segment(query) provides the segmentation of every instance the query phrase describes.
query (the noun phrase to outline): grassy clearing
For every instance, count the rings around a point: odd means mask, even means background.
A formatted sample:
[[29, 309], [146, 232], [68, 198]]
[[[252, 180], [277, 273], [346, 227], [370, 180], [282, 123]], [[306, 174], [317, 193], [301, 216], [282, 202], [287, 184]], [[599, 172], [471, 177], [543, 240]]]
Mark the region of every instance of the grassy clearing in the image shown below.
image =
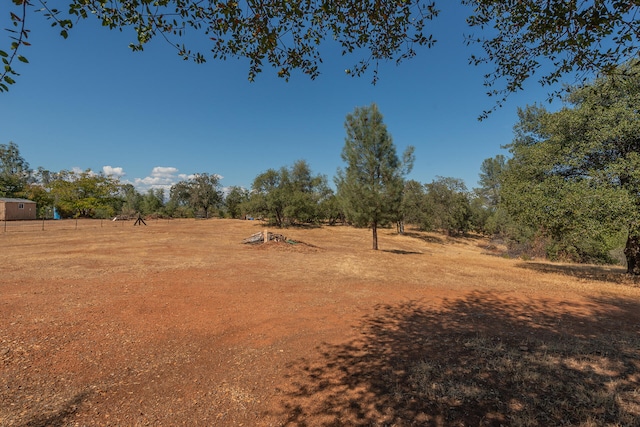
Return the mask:
[[379, 251], [370, 250], [371, 231], [347, 227], [287, 228], [286, 237], [304, 244], [243, 245], [243, 239], [265, 228], [256, 221], [204, 220], [153, 222], [147, 227], [115, 226], [1, 234], [6, 250], [0, 293], [0, 426], [70, 425], [371, 426], [639, 426], [640, 415], [640, 288], [617, 267], [587, 266], [506, 259], [481, 238], [456, 239], [415, 231], [405, 236], [381, 229]]

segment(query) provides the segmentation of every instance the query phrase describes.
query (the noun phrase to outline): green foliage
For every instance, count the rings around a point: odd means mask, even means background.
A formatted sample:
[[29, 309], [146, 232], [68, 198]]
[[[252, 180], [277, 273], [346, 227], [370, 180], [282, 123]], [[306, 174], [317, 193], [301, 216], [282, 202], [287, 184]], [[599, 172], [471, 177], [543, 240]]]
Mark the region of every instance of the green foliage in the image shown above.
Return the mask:
[[68, 171], [61, 171], [46, 186], [52, 199], [60, 214], [65, 217], [107, 218], [113, 216], [121, 210], [122, 200], [120, 196], [120, 186], [118, 181], [110, 177], [94, 173], [90, 169], [82, 172]]
[[[502, 205], [500, 203], [494, 211], [489, 211], [485, 208], [483, 208], [484, 213], [472, 213], [477, 219], [472, 219], [472, 222], [477, 229], [477, 231], [496, 236], [504, 236], [508, 234], [508, 230], [512, 225], [512, 219]], [[472, 201], [472, 212], [475, 212], [474, 204]]]
[[160, 188], [155, 189], [149, 189], [143, 197], [141, 206], [143, 214], [149, 215], [154, 214], [160, 213], [164, 205], [164, 189]]
[[284, 167], [277, 171], [274, 169], [270, 169], [258, 175], [253, 181], [249, 207], [250, 211], [256, 216], [261, 216], [269, 220], [269, 222], [278, 226], [284, 226], [285, 189], [288, 178], [288, 170]]
[[150, 215], [163, 215], [164, 211], [165, 197], [164, 193], [164, 189], [160, 188], [155, 189], [149, 189], [145, 195], [141, 199], [139, 212], [143, 215], [147, 216]]
[[28, 162], [20, 155], [18, 146], [14, 142], [10, 142], [6, 145], [0, 143], [0, 197], [18, 197], [28, 184], [31, 173]]
[[398, 220], [401, 216], [401, 210], [404, 182], [403, 176], [410, 171], [413, 165], [413, 147], [408, 147], [403, 156], [403, 162], [398, 158], [395, 147], [383, 121], [382, 115], [375, 104], [368, 107], [359, 107], [346, 117], [345, 126], [347, 135], [341, 157], [347, 164], [345, 169], [339, 171], [336, 180], [339, 198], [342, 202], [347, 220], [358, 226], [366, 226], [372, 228], [373, 238], [373, 249], [378, 250], [377, 235], [377, 228]]
[[165, 205], [164, 211], [168, 217], [175, 218], [195, 218], [195, 213], [193, 208], [181, 202], [179, 202], [174, 198], [170, 198]]
[[248, 208], [255, 215], [264, 217], [271, 223], [279, 227], [295, 224], [308, 223], [318, 223], [321, 219], [321, 205], [332, 193], [328, 186], [326, 177], [322, 175], [313, 176], [307, 162], [299, 159], [291, 168], [283, 167], [278, 171], [270, 169], [254, 178]]
[[37, 207], [37, 218], [51, 218], [53, 215], [53, 208], [54, 202], [53, 198], [43, 185], [36, 183], [30, 183], [24, 188], [19, 197], [34, 201]]
[[479, 176], [479, 181], [480, 187], [475, 189], [470, 197], [471, 220], [472, 228], [478, 232], [490, 234], [500, 234], [504, 232], [507, 218], [505, 214], [504, 210], [499, 209], [500, 204], [501, 180], [502, 174], [506, 168], [506, 159], [504, 155], [498, 155], [494, 157], [485, 159], [482, 164]]
[[0, 92], [4, 92], [8, 91], [10, 85], [15, 84], [14, 77], [19, 75], [13, 67], [13, 63], [15, 59], [21, 62], [26, 63], [30, 62], [23, 56], [18, 54], [18, 51], [21, 46], [29, 46], [30, 44], [27, 40], [29, 35], [29, 31], [25, 25], [25, 21], [27, 13], [27, 8], [32, 6], [30, 2], [26, 0], [20, 1], [14, 0], [12, 7], [16, 8], [16, 12], [10, 10], [9, 14], [11, 27], [4, 30], [9, 34], [10, 44], [9, 52], [0, 49], [0, 61], [2, 61], [3, 66], [0, 72]]
[[621, 68], [615, 77], [605, 76], [588, 85], [571, 89], [568, 99], [569, 105], [552, 114], [537, 106], [529, 107], [519, 112], [520, 121], [516, 127], [516, 137], [509, 148], [513, 156], [502, 178], [502, 206], [515, 220], [534, 233], [532, 238], [548, 239], [547, 254], [553, 258], [595, 262], [607, 262], [612, 245], [620, 245], [620, 235], [640, 221], [640, 124], [637, 118], [640, 105], [640, 76], [637, 63], [633, 62]]
[[224, 201], [226, 209], [226, 214], [231, 218], [239, 219], [243, 217], [245, 213], [244, 210], [249, 199], [249, 193], [246, 189], [236, 186], [232, 186]]
[[426, 185], [426, 202], [430, 210], [430, 216], [431, 228], [444, 231], [448, 235], [454, 235], [466, 233], [470, 229], [471, 221], [471, 210], [467, 188], [462, 180], [448, 177], [438, 177], [430, 183]]
[[403, 220], [407, 223], [416, 225], [423, 230], [428, 230], [432, 229], [432, 222], [431, 211], [426, 196], [426, 187], [421, 183], [414, 180], [410, 180], [405, 182], [402, 200], [401, 208]]
[[[219, 188], [219, 177], [216, 175], [212, 175], [205, 173], [200, 173], [185, 181], [181, 181], [173, 185], [170, 190], [170, 199], [178, 206], [187, 206], [194, 212], [202, 211], [205, 218], [208, 218], [210, 209], [219, 207], [222, 202], [222, 194]], [[157, 199], [155, 195], [152, 196]]]
[[[120, 30], [131, 28], [135, 31], [135, 38], [130, 45], [131, 50], [140, 51], [157, 36], [174, 46], [179, 56], [200, 63], [206, 62], [205, 52], [215, 59], [240, 57], [249, 59], [248, 79], [252, 80], [267, 66], [273, 67], [279, 77], [288, 79], [293, 71], [298, 70], [314, 79], [320, 74], [319, 66], [322, 62], [320, 47], [329, 41], [338, 45], [343, 55], [361, 56], [346, 73], [361, 76], [372, 64], [377, 79], [377, 62], [390, 60], [400, 62], [415, 55], [416, 46], [431, 46], [435, 41], [431, 35], [425, 33], [425, 22], [439, 14], [431, 1], [357, 2], [343, 0], [331, 1], [291, 1], [203, 2], [192, 0], [93, 1], [71, 0], [63, 4], [61, 9], [54, 9], [47, 0], [38, 1], [36, 5], [28, 1], [14, 2], [9, 11], [12, 24], [10, 53], [0, 51], [0, 55], [8, 68], [0, 77], [0, 90], [5, 90], [13, 81], [10, 76], [15, 74], [11, 65], [19, 47], [28, 45], [26, 39], [29, 33], [24, 23], [37, 11], [42, 12], [51, 25], [60, 29], [60, 35], [65, 38], [79, 19], [97, 19], [102, 26]], [[201, 50], [193, 50], [180, 40], [197, 40], [198, 36], [207, 43], [193, 42]]]
[[[373, 67], [373, 82], [377, 81], [377, 68], [380, 61], [400, 62], [415, 55], [418, 46], [432, 47], [436, 41], [426, 25], [440, 13], [432, 0], [374, 1], [284, 1], [204, 2], [193, 0], [90, 1], [84, 0], [68, 0], [56, 9], [46, 0], [35, 2], [14, 0], [8, 7], [10, 27], [5, 29], [9, 37], [9, 47], [0, 51], [0, 58], [4, 66], [0, 74], [0, 92], [7, 90], [18, 74], [14, 68], [14, 61], [29, 62], [18, 50], [29, 45], [27, 22], [40, 12], [65, 39], [79, 19], [96, 19], [101, 26], [116, 30], [132, 29], [135, 36], [130, 45], [131, 50], [140, 51], [152, 40], [158, 37], [173, 46], [180, 57], [199, 63], [207, 62], [207, 57], [224, 60], [233, 57], [249, 59], [248, 79], [252, 80], [267, 67], [273, 68], [277, 76], [288, 80], [295, 70], [315, 78], [319, 75], [322, 62], [321, 47], [333, 43], [343, 54], [355, 57], [354, 65], [345, 72], [358, 77]], [[625, 1], [566, 1], [520, 0], [516, 2], [499, 0], [461, 0], [470, 7], [467, 23], [480, 31], [479, 36], [472, 33], [466, 36], [466, 44], [479, 44], [485, 52], [482, 56], [471, 55], [469, 62], [476, 65], [491, 64], [495, 70], [484, 75], [489, 96], [497, 98], [496, 106], [501, 105], [510, 93], [522, 90], [526, 81], [535, 75], [542, 86], [554, 84], [567, 74], [585, 77], [597, 72], [616, 72], [616, 66], [636, 56], [640, 45], [640, 3]], [[194, 51], [185, 41], [199, 47]]]
[[142, 201], [143, 196], [138, 192], [132, 184], [122, 184], [120, 190], [120, 196], [123, 202], [122, 203], [121, 214], [129, 216], [133, 216], [142, 211], [141, 207]]
[[332, 192], [330, 192], [329, 196], [322, 199], [319, 205], [319, 217], [327, 221], [329, 225], [334, 225], [339, 222], [344, 223], [346, 219], [339, 198]]
[[487, 207], [492, 208], [497, 207], [500, 200], [500, 177], [506, 166], [506, 159], [504, 155], [497, 155], [496, 157], [490, 158], [484, 160], [481, 166], [481, 171], [479, 175], [479, 181], [480, 187], [477, 191], [480, 196], [486, 201]]
[[470, 224], [470, 229], [476, 232], [492, 234], [487, 232], [487, 224], [488, 224], [493, 212], [488, 206], [488, 202], [486, 198], [480, 195], [476, 192], [469, 194]]
[[513, 239], [522, 243], [537, 239], [547, 239], [546, 255], [551, 259], [560, 259], [584, 262], [609, 262], [610, 244], [621, 245], [613, 237], [618, 235], [626, 226], [626, 220], [634, 207], [626, 192], [613, 186], [595, 186], [588, 180], [570, 181], [558, 176], [551, 176], [541, 181], [527, 180], [522, 176], [514, 178], [512, 174], [520, 173], [515, 167], [509, 172], [504, 191], [504, 208], [520, 223], [519, 238]]
[[[602, 72], [613, 75], [621, 71], [616, 66], [637, 56], [640, 43], [640, 22], [637, 18], [640, 8], [639, 2], [619, 1], [561, 1], [521, 0], [514, 2], [499, 0], [463, 0], [463, 3], [473, 7], [475, 12], [467, 19], [468, 24], [483, 31], [484, 36], [467, 36], [467, 43], [479, 43], [485, 51], [485, 56], [471, 56], [471, 64], [493, 64], [495, 70], [485, 75], [485, 84], [490, 90], [489, 95], [499, 97], [497, 105], [501, 104], [509, 94], [521, 90], [525, 82], [535, 74], [541, 86], [549, 86], [559, 81], [565, 75], [572, 73], [583, 78], [583, 84], [592, 73]], [[484, 118], [491, 111], [485, 111]]]

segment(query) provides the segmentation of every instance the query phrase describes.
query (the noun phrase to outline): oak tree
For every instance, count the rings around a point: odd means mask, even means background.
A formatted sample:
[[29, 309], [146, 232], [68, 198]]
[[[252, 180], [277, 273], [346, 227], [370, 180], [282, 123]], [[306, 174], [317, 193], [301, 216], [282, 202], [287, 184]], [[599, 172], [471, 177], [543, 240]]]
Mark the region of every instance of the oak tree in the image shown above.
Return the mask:
[[57, 210], [65, 217], [106, 218], [113, 216], [122, 208], [122, 202], [120, 184], [118, 180], [102, 174], [95, 173], [89, 169], [81, 172], [64, 170], [59, 172], [46, 186]]
[[[638, 56], [640, 49], [640, 1], [606, 0], [602, 1], [590, 0], [573, 1], [559, 0], [463, 0], [463, 3], [473, 7], [473, 13], [466, 19], [469, 25], [480, 30], [479, 34], [471, 34], [466, 37], [468, 44], [479, 44], [484, 51], [484, 55], [471, 55], [470, 62], [476, 65], [485, 64], [494, 69], [484, 75], [489, 95], [497, 97], [496, 107], [501, 105], [511, 93], [521, 90], [526, 81], [536, 76], [539, 84], [543, 86], [553, 85], [568, 76], [585, 83], [597, 73], [609, 74], [623, 72], [618, 66]], [[550, 99], [565, 92], [563, 88], [549, 94]], [[484, 112], [481, 117], [486, 117], [493, 109]]]
[[450, 177], [438, 177], [430, 183], [426, 185], [426, 203], [429, 209], [430, 219], [431, 225], [433, 229], [441, 230], [447, 235], [456, 235], [465, 233], [469, 230], [471, 217], [471, 211], [468, 192], [466, 186], [462, 180]]
[[188, 206], [196, 211], [202, 211], [205, 218], [209, 217], [210, 210], [219, 206], [222, 202], [222, 194], [219, 188], [219, 175], [204, 173], [199, 173], [186, 180], [178, 182], [171, 187], [170, 192], [170, 197], [174, 202]]
[[[288, 79], [296, 69], [314, 78], [319, 76], [323, 55], [320, 49], [328, 43], [337, 43], [342, 54], [354, 57], [354, 66], [345, 71], [357, 77], [373, 66], [373, 81], [377, 79], [377, 66], [380, 61], [402, 61], [415, 55], [418, 46], [432, 46], [435, 42], [427, 23], [438, 16], [439, 10], [433, 0], [372, 1], [324, 0], [295, 1], [255, 0], [202, 1], [198, 0], [71, 0], [55, 3], [45, 0], [12, 0], [8, 9], [10, 46], [0, 50], [4, 67], [0, 72], [0, 91], [5, 91], [16, 81], [16, 61], [29, 62], [21, 50], [29, 44], [30, 22], [40, 14], [66, 38], [80, 19], [96, 19], [100, 25], [117, 30], [134, 29], [135, 37], [129, 46], [134, 50], [142, 50], [151, 40], [159, 38], [170, 43], [181, 57], [203, 63], [209, 58], [218, 59], [240, 57], [249, 59], [248, 77], [252, 80], [266, 67], [272, 67], [278, 76]], [[640, 44], [639, 1], [607, 0], [603, 1], [529, 0], [461, 0], [469, 9], [468, 24], [480, 32], [466, 35], [467, 44], [480, 44], [485, 54], [470, 56], [470, 64], [489, 64], [495, 69], [484, 76], [490, 95], [498, 96], [497, 106], [511, 93], [522, 89], [525, 82], [536, 75], [540, 84], [549, 85], [572, 73], [587, 79], [594, 72], [612, 72], [620, 64], [638, 55]]]
[[623, 233], [627, 238], [625, 251], [629, 274], [640, 274], [640, 125], [638, 118], [640, 107], [640, 64], [631, 61], [614, 75], [604, 76], [586, 85], [572, 89], [567, 99], [567, 106], [556, 112], [548, 112], [543, 108], [534, 106], [520, 111], [520, 121], [516, 127], [516, 137], [510, 147], [513, 156], [505, 172], [501, 192], [504, 205], [511, 214], [543, 235], [551, 239], [551, 254], [559, 254], [587, 261], [606, 260], [607, 253], [616, 242], [616, 237]]
[[263, 216], [271, 223], [279, 227], [295, 224], [313, 223], [321, 220], [322, 204], [332, 193], [328, 186], [326, 177], [322, 175], [313, 175], [308, 163], [303, 160], [298, 160], [290, 167], [282, 167], [278, 170], [270, 169], [258, 175], [254, 180], [248, 206], [255, 215]]
[[249, 199], [249, 191], [239, 186], [232, 186], [227, 194], [224, 199], [224, 204], [226, 208], [227, 215], [231, 218], [240, 219], [243, 213], [243, 205], [247, 203]]
[[[295, 69], [315, 78], [320, 74], [319, 66], [322, 62], [320, 47], [330, 41], [337, 43], [343, 55], [353, 55], [357, 58], [348, 73], [359, 76], [373, 64], [375, 78], [378, 61], [392, 60], [399, 62], [414, 55], [416, 46], [434, 44], [433, 36], [425, 32], [425, 22], [437, 16], [438, 11], [432, 1], [416, 0], [389, 1], [313, 0], [308, 1], [268, 0], [224, 0], [220, 1], [180, 0], [71, 0], [56, 3], [45, 0], [13, 0], [9, 10], [11, 40], [9, 48], [0, 51], [5, 67], [0, 76], [0, 91], [7, 90], [16, 75], [14, 60], [28, 62], [25, 56], [18, 52], [29, 43], [29, 23], [39, 12], [57, 28], [65, 39], [79, 19], [97, 19], [100, 25], [117, 30], [131, 28], [136, 32], [129, 48], [138, 51], [153, 39], [159, 38], [171, 44], [182, 58], [204, 63], [208, 58], [219, 59], [240, 57], [249, 59], [248, 77], [251, 81], [267, 66], [273, 67], [278, 76], [287, 79]], [[204, 40], [206, 48], [200, 49]], [[196, 51], [191, 44], [198, 46]]]

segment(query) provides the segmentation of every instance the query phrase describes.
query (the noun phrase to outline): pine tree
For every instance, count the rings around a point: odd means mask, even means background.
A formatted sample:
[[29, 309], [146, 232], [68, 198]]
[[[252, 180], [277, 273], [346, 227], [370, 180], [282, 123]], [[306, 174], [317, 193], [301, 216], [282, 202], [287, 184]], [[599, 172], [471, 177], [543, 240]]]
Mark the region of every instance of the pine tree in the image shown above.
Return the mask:
[[396, 149], [383, 121], [383, 117], [376, 105], [356, 108], [353, 113], [347, 115], [345, 125], [347, 134], [341, 157], [347, 164], [345, 169], [339, 171], [336, 181], [339, 196], [343, 204], [347, 219], [358, 226], [366, 226], [372, 229], [374, 251], [378, 249], [377, 228], [399, 219], [404, 183], [403, 175], [409, 172], [413, 164], [413, 147], [408, 147], [401, 162], [396, 153]]

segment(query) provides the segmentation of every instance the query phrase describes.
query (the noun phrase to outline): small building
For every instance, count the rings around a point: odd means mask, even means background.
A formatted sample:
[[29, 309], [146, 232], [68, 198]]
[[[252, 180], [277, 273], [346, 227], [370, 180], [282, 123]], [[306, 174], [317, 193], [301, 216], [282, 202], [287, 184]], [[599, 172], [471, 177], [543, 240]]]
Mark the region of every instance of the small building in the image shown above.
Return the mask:
[[17, 220], [31, 220], [36, 219], [37, 213], [36, 206], [36, 202], [27, 199], [11, 198], [0, 198], [0, 221]]

